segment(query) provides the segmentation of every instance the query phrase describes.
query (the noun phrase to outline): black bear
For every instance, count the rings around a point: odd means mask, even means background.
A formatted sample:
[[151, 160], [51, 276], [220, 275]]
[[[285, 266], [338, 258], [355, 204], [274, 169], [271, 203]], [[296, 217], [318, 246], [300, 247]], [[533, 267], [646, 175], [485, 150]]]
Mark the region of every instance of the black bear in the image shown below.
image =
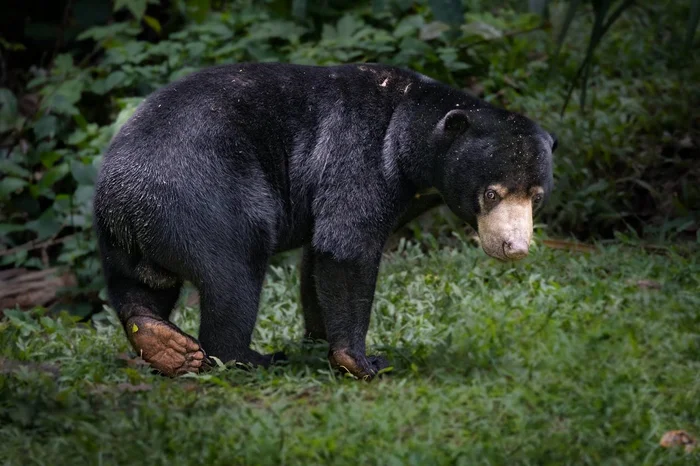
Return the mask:
[[[388, 364], [382, 357], [366, 355], [365, 341], [382, 249], [396, 222], [419, 188], [436, 187], [455, 213], [476, 227], [485, 253], [503, 260], [521, 259], [528, 254], [534, 212], [542, 205], [552, 188], [552, 153], [557, 141], [532, 121], [412, 71], [375, 64], [317, 67], [280, 64], [237, 64], [204, 69], [168, 85], [147, 97], [110, 143], [100, 171], [94, 203], [95, 223], [110, 302], [117, 312], [135, 349], [158, 371], [171, 376], [204, 368], [211, 354], [223, 360], [266, 366], [282, 355], [262, 355], [250, 348], [266, 266], [274, 253], [303, 246], [301, 289], [306, 335], [329, 342], [329, 362], [361, 378], [369, 379]], [[184, 279], [194, 283], [201, 295], [200, 339], [185, 334], [168, 320]]]

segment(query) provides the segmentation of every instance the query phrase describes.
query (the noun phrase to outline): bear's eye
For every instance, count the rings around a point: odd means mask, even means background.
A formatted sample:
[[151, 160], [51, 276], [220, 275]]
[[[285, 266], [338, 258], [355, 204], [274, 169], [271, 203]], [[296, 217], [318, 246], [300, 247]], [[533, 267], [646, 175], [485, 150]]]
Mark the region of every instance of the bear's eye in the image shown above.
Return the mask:
[[495, 190], [489, 189], [485, 191], [485, 198], [489, 200], [495, 200], [497, 197], [498, 196]]
[[539, 204], [542, 202], [543, 196], [542, 194], [536, 194], [533, 198], [534, 205], [535, 204]]

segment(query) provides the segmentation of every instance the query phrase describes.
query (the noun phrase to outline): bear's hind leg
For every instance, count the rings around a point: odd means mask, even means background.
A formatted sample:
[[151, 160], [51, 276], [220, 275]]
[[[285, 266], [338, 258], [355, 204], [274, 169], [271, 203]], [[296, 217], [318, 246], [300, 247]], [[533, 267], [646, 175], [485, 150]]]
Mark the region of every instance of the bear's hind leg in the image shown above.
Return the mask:
[[143, 359], [159, 372], [171, 377], [188, 372], [199, 372], [206, 363], [206, 355], [196, 340], [183, 332], [176, 326], [167, 320], [179, 296], [180, 284], [162, 289], [155, 289], [135, 279], [114, 273], [108, 274], [107, 285], [110, 301], [116, 310], [125, 329], [128, 340]]

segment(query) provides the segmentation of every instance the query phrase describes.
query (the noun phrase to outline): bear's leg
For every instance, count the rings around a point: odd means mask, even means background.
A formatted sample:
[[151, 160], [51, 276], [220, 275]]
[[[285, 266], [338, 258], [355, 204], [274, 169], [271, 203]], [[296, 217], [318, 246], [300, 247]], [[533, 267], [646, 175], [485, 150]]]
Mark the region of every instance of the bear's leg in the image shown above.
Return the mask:
[[305, 337], [314, 339], [327, 340], [326, 329], [321, 308], [318, 299], [314, 274], [314, 253], [310, 245], [306, 245], [303, 250], [301, 269], [301, 297], [302, 307], [305, 324]]
[[107, 273], [107, 287], [110, 301], [117, 312], [126, 332], [127, 337], [140, 356], [155, 369], [167, 376], [174, 376], [189, 372], [198, 372], [206, 363], [206, 355], [196, 340], [183, 332], [176, 326], [167, 320], [179, 296], [181, 283], [167, 288], [155, 289], [136, 279], [119, 274]]
[[224, 363], [233, 361], [240, 363], [266, 367], [276, 361], [285, 359], [283, 352], [263, 355], [251, 349], [250, 345], [257, 316], [260, 295], [269, 257], [269, 253], [263, 248], [254, 250], [236, 252], [222, 248], [217, 258], [210, 258], [209, 271], [197, 284], [201, 299], [201, 318], [199, 339], [207, 354], [218, 357]]
[[381, 254], [378, 254], [375, 260], [339, 261], [333, 258], [331, 254], [316, 252], [314, 256], [317, 294], [323, 313], [328, 340], [330, 345], [329, 360], [333, 366], [346, 371], [361, 379], [369, 380], [389, 364], [384, 358], [377, 356], [367, 356], [365, 340], [369, 325], [373, 298]]

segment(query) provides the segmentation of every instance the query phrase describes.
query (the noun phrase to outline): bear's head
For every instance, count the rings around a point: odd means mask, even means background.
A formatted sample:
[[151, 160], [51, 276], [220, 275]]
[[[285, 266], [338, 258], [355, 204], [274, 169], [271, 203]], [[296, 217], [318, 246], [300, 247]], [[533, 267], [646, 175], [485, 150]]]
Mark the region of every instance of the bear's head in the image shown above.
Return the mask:
[[433, 135], [442, 148], [434, 185], [438, 188], [451, 210], [468, 222], [477, 230], [483, 250], [490, 256], [503, 260], [518, 260], [527, 257], [533, 230], [533, 217], [547, 200], [552, 188], [552, 154], [558, 144], [555, 137], [524, 116], [487, 105], [466, 110], [457, 108], [451, 110], [440, 120]]

